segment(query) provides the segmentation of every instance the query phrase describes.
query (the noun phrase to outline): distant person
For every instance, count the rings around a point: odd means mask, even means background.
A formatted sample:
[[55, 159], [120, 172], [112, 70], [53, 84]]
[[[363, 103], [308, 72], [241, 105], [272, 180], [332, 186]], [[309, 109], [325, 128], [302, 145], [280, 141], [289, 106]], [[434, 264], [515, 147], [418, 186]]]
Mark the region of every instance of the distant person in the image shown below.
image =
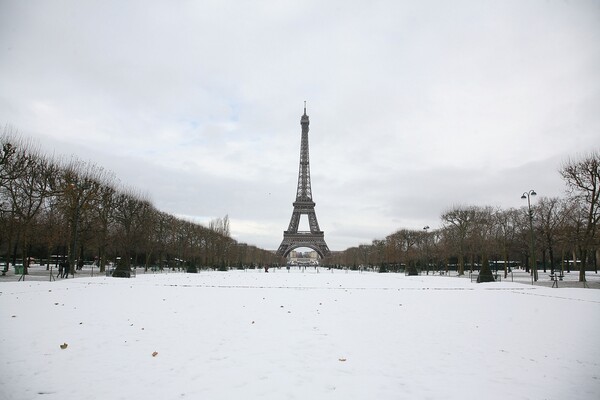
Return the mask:
[[70, 271], [70, 263], [67, 259], [64, 264], [63, 278], [68, 278], [68, 275]]
[[83, 266], [84, 266], [84, 262], [83, 259], [80, 259], [78, 262], [77, 270], [82, 270]]
[[264, 267], [265, 273], [268, 273], [269, 267], [267, 266]]
[[58, 269], [58, 273], [57, 277], [61, 277], [62, 279], [64, 268], [64, 261], [61, 261], [59, 264]]

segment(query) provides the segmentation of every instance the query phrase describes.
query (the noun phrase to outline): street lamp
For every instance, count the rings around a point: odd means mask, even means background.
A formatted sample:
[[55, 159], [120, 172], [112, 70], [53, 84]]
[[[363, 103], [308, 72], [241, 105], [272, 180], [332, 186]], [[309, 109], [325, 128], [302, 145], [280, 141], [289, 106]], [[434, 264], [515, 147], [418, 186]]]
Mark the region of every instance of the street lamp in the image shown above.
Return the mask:
[[530, 259], [531, 257], [530, 264], [530, 268], [532, 269], [531, 273], [532, 279], [532, 283], [538, 280], [537, 268], [535, 256], [535, 247], [533, 225], [533, 211], [531, 207], [531, 203], [530, 198], [532, 196], [536, 196], [536, 193], [533, 189], [529, 191], [522, 194], [521, 199], [527, 199], [528, 205], [528, 210], [530, 229], [531, 240]]
[[429, 227], [430, 228], [427, 224], [423, 229], [425, 232], [425, 251], [426, 261], [425, 259], [426, 265], [426, 273], [428, 276], [429, 272], [429, 268], [428, 251], [428, 245], [427, 241], [428, 235], [427, 236]]

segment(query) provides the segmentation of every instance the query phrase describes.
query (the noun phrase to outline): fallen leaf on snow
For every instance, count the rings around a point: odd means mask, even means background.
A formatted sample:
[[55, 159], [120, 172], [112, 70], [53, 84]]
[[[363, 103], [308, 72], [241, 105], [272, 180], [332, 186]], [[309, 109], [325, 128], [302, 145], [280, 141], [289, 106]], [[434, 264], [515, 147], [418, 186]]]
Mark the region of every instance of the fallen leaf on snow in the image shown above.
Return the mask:
[[158, 354], [158, 352], [154, 351], [152, 354], [153, 357], [156, 357]]
[[68, 345], [67, 343], [64, 343], [60, 345], [60, 348], [64, 350], [65, 349], [69, 346]]
[[348, 360], [345, 358], [339, 358], [339, 361], [344, 362]]

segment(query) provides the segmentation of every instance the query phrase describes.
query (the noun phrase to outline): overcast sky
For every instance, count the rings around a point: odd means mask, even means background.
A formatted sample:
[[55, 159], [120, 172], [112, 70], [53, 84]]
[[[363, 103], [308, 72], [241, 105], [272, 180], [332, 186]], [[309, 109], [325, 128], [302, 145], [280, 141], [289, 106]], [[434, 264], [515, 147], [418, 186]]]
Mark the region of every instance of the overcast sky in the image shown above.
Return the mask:
[[47, 153], [74, 155], [112, 170], [124, 185], [145, 192], [158, 209], [203, 223], [229, 214], [234, 239], [268, 249], [277, 249], [290, 222], [297, 186], [303, 101], [307, 100], [312, 188], [318, 221], [331, 250], [340, 250], [383, 237], [401, 228], [440, 227], [440, 215], [453, 205], [523, 206], [521, 193], [534, 188], [542, 196], [563, 196], [565, 186], [557, 171], [565, 160], [600, 147], [600, 1], [326, 1], [318, 0], [288, 1], [20, 1], [0, 0], [0, 121], [37, 140]]

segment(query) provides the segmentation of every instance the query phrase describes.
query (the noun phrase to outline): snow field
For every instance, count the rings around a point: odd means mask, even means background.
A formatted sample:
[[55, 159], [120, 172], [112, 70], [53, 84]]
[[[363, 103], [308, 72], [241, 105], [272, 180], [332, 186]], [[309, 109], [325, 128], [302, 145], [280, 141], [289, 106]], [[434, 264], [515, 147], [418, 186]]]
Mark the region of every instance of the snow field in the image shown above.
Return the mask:
[[230, 399], [238, 398], [255, 399], [478, 399], [591, 399], [600, 392], [600, 347], [595, 344], [600, 334], [600, 291], [588, 289], [555, 289], [504, 282], [477, 285], [465, 279], [431, 276], [408, 277], [398, 274], [322, 272], [290, 273], [283, 270], [259, 271], [204, 272], [197, 274], [156, 274], [127, 279], [101, 277], [72, 279], [54, 282], [9, 282], [0, 284], [0, 399], [179, 399], [183, 398]]

